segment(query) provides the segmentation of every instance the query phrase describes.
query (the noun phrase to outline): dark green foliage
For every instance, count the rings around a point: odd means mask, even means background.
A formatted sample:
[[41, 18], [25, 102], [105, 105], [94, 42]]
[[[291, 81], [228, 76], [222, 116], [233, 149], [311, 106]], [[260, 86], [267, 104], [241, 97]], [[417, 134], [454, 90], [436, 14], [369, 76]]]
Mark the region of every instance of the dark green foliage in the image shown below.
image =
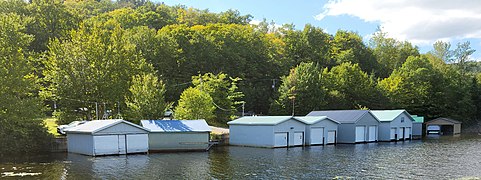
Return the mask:
[[227, 77], [227, 74], [221, 73], [215, 75], [211, 73], [205, 73], [207, 74], [192, 77], [192, 82], [195, 88], [207, 93], [211, 96], [213, 101], [212, 103], [216, 108], [214, 113], [215, 117], [212, 119], [218, 124], [224, 124], [228, 121], [233, 120], [237, 111], [237, 108], [242, 102], [239, 100], [244, 96], [242, 92], [238, 92], [237, 81], [242, 80], [238, 78]]
[[329, 42], [331, 38], [331, 35], [327, 34], [320, 28], [315, 27], [311, 25], [307, 24], [302, 31], [291, 29], [285, 29], [281, 30], [282, 35], [282, 39], [285, 44], [285, 53], [284, 55], [285, 59], [284, 66], [289, 69], [303, 62], [312, 62], [323, 67], [330, 67], [336, 64], [331, 61], [329, 53]]
[[[85, 119], [93, 119], [100, 118], [109, 111], [116, 112], [111, 115], [121, 115], [119, 110], [124, 106], [125, 98], [129, 92], [130, 85], [132, 76], [147, 73], [153, 73], [153, 69], [150, 64], [146, 63], [133, 44], [129, 42], [125, 35], [125, 30], [116, 25], [114, 29], [108, 30], [97, 27], [82, 27], [77, 31], [72, 31], [69, 40], [57, 40], [51, 42], [47, 66], [46, 77], [51, 81], [51, 85], [50, 89], [55, 98], [61, 106], [58, 110], [60, 114], [59, 119], [61, 123], [67, 123], [74, 120]], [[99, 118], [95, 113], [95, 109], [99, 109]]]
[[37, 95], [39, 86], [36, 82], [36, 78], [32, 73], [32, 66], [29, 62], [24, 52], [33, 39], [32, 36], [25, 33], [25, 25], [26, 19], [13, 13], [0, 13], [0, 83], [0, 154], [19, 153], [42, 151], [48, 150], [51, 138], [42, 123], [38, 118], [42, 116], [42, 102]]
[[125, 113], [127, 119], [136, 121], [145, 120], [161, 119], [164, 117], [164, 113], [167, 109], [171, 108], [172, 104], [164, 101], [165, 97], [165, 86], [162, 81], [159, 81], [155, 74], [143, 74], [141, 75], [137, 75], [132, 78], [131, 86], [129, 88], [129, 94], [126, 98], [126, 105], [129, 110]]
[[[157, 119], [171, 102], [179, 102], [173, 106], [186, 114], [191, 113], [186, 103], [195, 102], [184, 94], [196, 95], [206, 102], [211, 98], [213, 102], [193, 107], [207, 110], [205, 117], [209, 122], [225, 126], [225, 122], [233, 118], [235, 113], [240, 111], [240, 96], [245, 103], [245, 111], [264, 115], [275, 114], [284, 115], [291, 114], [293, 108], [296, 115], [303, 115], [312, 110], [365, 108], [376, 109], [403, 108], [428, 119], [443, 116], [474, 123], [480, 118], [480, 63], [470, 61], [470, 56], [474, 51], [468, 42], [460, 43], [451, 51], [449, 43], [437, 42], [430, 53], [421, 56], [417, 47], [408, 42], [390, 38], [382, 31], [376, 32], [367, 45], [357, 33], [339, 30], [335, 35], [328, 34], [320, 28], [309, 24], [298, 30], [291, 24], [286, 24], [281, 27], [275, 26], [275, 22], [265, 20], [258, 25], [249, 24], [253, 17], [233, 10], [217, 13], [179, 5], [173, 6], [141, 0], [123, 0], [119, 1], [99, 0], [34, 0], [30, 1], [9, 0], [0, 2], [0, 12], [5, 21], [10, 23], [2, 24], [1, 58], [4, 68], [0, 69], [2, 86], [3, 107], [0, 112], [10, 113], [1, 121], [8, 121], [9, 127], [41, 125], [38, 123], [20, 123], [39, 117], [42, 113], [39, 109], [47, 107], [64, 123], [79, 119], [93, 119], [98, 117], [94, 109], [99, 108], [99, 118], [123, 117], [132, 120], [144, 118]], [[21, 137], [30, 136], [26, 131], [22, 131]], [[178, 116], [185, 118], [197, 118], [197, 116]], [[24, 107], [12, 112], [13, 107]], [[232, 76], [241, 79], [230, 79], [227, 75]], [[54, 101], [58, 108], [52, 109]], [[203, 86], [205, 91], [197, 92]], [[39, 128], [35, 133], [43, 133]]]
[[372, 53], [372, 50], [370, 49], [364, 44], [361, 36], [353, 32], [349, 32], [340, 30], [336, 32], [336, 33], [331, 43], [330, 52], [331, 57], [333, 61], [337, 64], [341, 64], [345, 62], [349, 62], [353, 64], [358, 64], [364, 72], [370, 73], [374, 73], [379, 66], [379, 65]]
[[374, 77], [370, 76], [365, 72], [362, 71], [358, 64], [351, 64], [350, 62], [346, 62], [332, 68], [327, 77], [329, 93], [328, 107], [332, 109], [355, 109], [361, 107], [366, 107], [372, 109], [384, 108], [388, 105], [387, 101], [383, 97], [380, 90], [376, 86], [376, 82]]
[[326, 77], [325, 79], [326, 74], [323, 74], [321, 68], [312, 62], [308, 63], [302, 63], [292, 70], [288, 76], [282, 77], [282, 84], [279, 88], [279, 99], [275, 101], [272, 108], [273, 108], [275, 114], [287, 114], [304, 115], [314, 110], [318, 110], [324, 108], [327, 102], [326, 99]]
[[370, 40], [369, 44], [372, 50], [373, 54], [377, 60], [378, 64], [379, 64], [375, 72], [378, 77], [384, 78], [389, 76], [395, 69], [400, 68], [409, 56], [418, 56], [419, 54], [418, 48], [414, 46], [410, 43], [406, 41], [402, 42], [392, 38], [388, 38], [386, 33], [380, 30], [374, 34], [374, 36]]
[[204, 119], [210, 124], [216, 124], [214, 112], [216, 108], [213, 101], [212, 97], [206, 92], [196, 88], [190, 87], [183, 91], [178, 102], [178, 104], [174, 110], [176, 119], [195, 120], [200, 119]]

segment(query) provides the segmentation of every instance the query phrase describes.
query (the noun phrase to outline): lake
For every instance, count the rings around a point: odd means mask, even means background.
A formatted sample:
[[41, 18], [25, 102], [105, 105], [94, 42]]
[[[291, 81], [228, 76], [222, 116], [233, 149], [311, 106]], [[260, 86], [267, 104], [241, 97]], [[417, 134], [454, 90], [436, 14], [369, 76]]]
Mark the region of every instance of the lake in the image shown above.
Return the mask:
[[55, 153], [42, 155], [1, 158], [0, 163], [0, 173], [3, 178], [17, 178], [21, 177], [35, 179], [288, 179], [328, 179], [337, 178], [398, 179], [447, 179], [481, 177], [481, 136], [475, 135], [463, 135], [459, 137], [446, 136], [426, 138], [419, 140], [401, 142], [358, 144], [341, 144], [335, 145], [271, 149], [228, 146], [221, 146], [213, 148], [208, 152], [165, 153], [96, 157], [64, 153]]

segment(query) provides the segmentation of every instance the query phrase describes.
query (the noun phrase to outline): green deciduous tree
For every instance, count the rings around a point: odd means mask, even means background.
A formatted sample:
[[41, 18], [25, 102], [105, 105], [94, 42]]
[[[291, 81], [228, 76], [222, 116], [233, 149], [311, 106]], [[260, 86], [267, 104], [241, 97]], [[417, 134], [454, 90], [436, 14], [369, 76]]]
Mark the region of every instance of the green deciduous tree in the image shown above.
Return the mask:
[[68, 37], [68, 34], [71, 29], [76, 29], [78, 25], [79, 21], [77, 17], [69, 11], [63, 3], [63, 1], [57, 0], [33, 0], [27, 7], [29, 12], [29, 16], [32, 17], [32, 21], [28, 24], [26, 29], [29, 34], [33, 34], [35, 38], [31, 44], [30, 49], [40, 52], [48, 50], [47, 46], [49, 41], [57, 38], [62, 39]]
[[49, 149], [50, 138], [41, 120], [37, 119], [42, 116], [42, 102], [38, 97], [38, 84], [36, 84], [36, 78], [32, 73], [32, 66], [27, 59], [25, 51], [34, 37], [25, 33], [25, 28], [27, 20], [13, 13], [0, 13], [0, 85], [0, 156], [5, 153], [13, 153], [36, 152]]
[[302, 31], [298, 31], [293, 29], [287, 28], [282, 29], [280, 33], [283, 34], [282, 38], [286, 45], [285, 54], [285, 62], [289, 69], [290, 68], [295, 66], [302, 62], [313, 62], [324, 67], [330, 67], [335, 64], [330, 60], [329, 49], [331, 36], [325, 32], [320, 28], [315, 27], [309, 24], [307, 24]]
[[127, 114], [127, 118], [132, 120], [153, 119], [160, 119], [164, 117], [164, 112], [172, 106], [172, 103], [165, 102], [165, 87], [164, 83], [160, 80], [153, 74], [143, 74], [132, 77], [132, 81], [131, 85], [129, 89], [130, 94], [126, 98], [126, 105], [128, 109]]
[[380, 77], [384, 78], [389, 76], [394, 70], [402, 66], [402, 65], [406, 60], [409, 56], [418, 56], [419, 54], [418, 48], [414, 46], [410, 43], [406, 41], [402, 42], [392, 38], [388, 37], [386, 32], [383, 32], [380, 28], [370, 40], [369, 45], [372, 50], [374, 55], [378, 61], [379, 67], [375, 73]]
[[213, 100], [213, 104], [216, 108], [215, 113], [215, 120], [218, 124], [222, 124], [225, 126], [226, 122], [231, 120], [235, 118], [235, 114], [237, 111], [237, 106], [243, 102], [239, 100], [245, 95], [243, 93], [238, 91], [237, 83], [241, 78], [236, 78], [228, 77], [228, 75], [223, 73], [215, 74], [209, 73], [192, 77], [192, 82], [195, 87], [196, 88], [204, 92], [206, 92], [211, 96]]
[[[204, 26], [169, 25], [163, 28], [158, 32], [159, 41], [169, 46], [171, 45], [173, 51], [158, 51], [168, 53], [159, 53], [154, 60], [159, 63], [166, 61], [166, 66], [159, 67], [166, 70], [157, 69], [166, 80], [167, 85], [174, 84], [182, 84], [191, 80], [191, 76], [210, 72], [216, 74], [222, 72], [229, 74], [231, 76], [243, 79], [239, 84], [239, 90], [243, 92], [246, 96], [246, 109], [261, 113], [267, 114], [269, 107], [269, 100], [273, 95], [272, 80], [277, 78], [282, 72], [278, 68], [279, 63], [275, 61], [269, 52], [268, 40], [265, 35], [257, 32], [250, 26], [234, 24], [211, 24]], [[169, 97], [178, 97], [180, 93], [186, 86], [172, 86], [167, 93]]]
[[[272, 113], [283, 115], [288, 114], [292, 114], [292, 110], [295, 115], [304, 115], [314, 110], [318, 110], [324, 108], [326, 104], [326, 92], [323, 75], [325, 76], [320, 67], [311, 62], [309, 63], [301, 63], [295, 68], [293, 68], [288, 76], [282, 77], [282, 84], [279, 88], [279, 99], [275, 101], [272, 107]], [[293, 109], [294, 104], [294, 111]]]
[[175, 118], [180, 119], [194, 120], [197, 119], [204, 119], [211, 124], [216, 124], [213, 120], [215, 117], [214, 112], [216, 108], [213, 104], [213, 100], [211, 96], [206, 92], [200, 90], [196, 88], [189, 87], [181, 94], [180, 98], [176, 107], [174, 111]]
[[[78, 119], [93, 119], [95, 116], [92, 111], [96, 109], [95, 103], [102, 104], [99, 112], [106, 112], [108, 109], [113, 110], [122, 109], [118, 106], [123, 106], [124, 98], [128, 93], [132, 76], [145, 73], [153, 73], [153, 69], [151, 65], [145, 62], [140, 53], [136, 51], [135, 46], [124, 36], [125, 32], [118, 24], [114, 29], [110, 30], [96, 27], [82, 27], [77, 31], [71, 31], [70, 40], [56, 40], [51, 43], [47, 65], [46, 76], [52, 84], [51, 89], [60, 106], [60, 110], [65, 116], [60, 117], [60, 122], [71, 121]], [[76, 113], [79, 109], [83, 110], [81, 114]]]
[[360, 68], [358, 64], [353, 64], [349, 62], [346, 62], [332, 68], [329, 73], [328, 80], [329, 98], [329, 102], [328, 107], [335, 109], [353, 109], [357, 107], [366, 107], [372, 109], [381, 108], [386, 104], [383, 101], [382, 95], [376, 86], [376, 82], [372, 76], [370, 76]]
[[338, 30], [335, 35], [332, 41], [331, 40], [330, 53], [331, 57], [336, 64], [341, 64], [345, 62], [349, 62], [353, 64], [358, 64], [362, 70], [369, 73], [376, 72], [378, 65], [376, 60], [371, 51], [364, 43], [361, 36], [356, 33], [346, 31]]
[[414, 114], [422, 114], [429, 118], [431, 118], [445, 109], [441, 106], [445, 103], [443, 95], [444, 89], [443, 85], [445, 81], [442, 74], [433, 67], [433, 66], [425, 56], [416, 56], [418, 57], [410, 56], [400, 69], [394, 70], [392, 74], [387, 78], [382, 80], [379, 85], [384, 91], [392, 103], [394, 108], [403, 108]]

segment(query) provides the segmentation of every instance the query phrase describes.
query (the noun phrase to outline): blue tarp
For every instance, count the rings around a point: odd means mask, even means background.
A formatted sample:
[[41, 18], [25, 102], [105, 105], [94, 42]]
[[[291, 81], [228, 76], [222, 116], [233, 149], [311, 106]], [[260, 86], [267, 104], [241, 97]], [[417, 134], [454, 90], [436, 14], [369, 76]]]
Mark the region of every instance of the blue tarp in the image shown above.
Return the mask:
[[149, 129], [152, 132], [209, 132], [212, 130], [211, 129], [208, 125], [205, 120], [141, 120], [141, 125], [145, 128]]

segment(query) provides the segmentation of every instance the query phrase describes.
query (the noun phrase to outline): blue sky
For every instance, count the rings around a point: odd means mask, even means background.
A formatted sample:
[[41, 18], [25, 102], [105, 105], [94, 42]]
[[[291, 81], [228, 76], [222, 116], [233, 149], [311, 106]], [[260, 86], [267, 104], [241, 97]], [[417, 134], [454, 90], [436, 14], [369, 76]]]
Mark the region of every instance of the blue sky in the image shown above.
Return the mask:
[[398, 0], [394, 1], [378, 0], [338, 0], [334, 1], [324, 0], [302, 0], [298, 1], [286, 0], [278, 0], [274, 1], [268, 0], [163, 0], [166, 5], [176, 5], [180, 4], [200, 9], [207, 9], [212, 12], [221, 12], [230, 9], [237, 9], [243, 14], [250, 14], [254, 16], [253, 22], [261, 21], [265, 18], [269, 23], [272, 19], [278, 25], [293, 23], [297, 29], [302, 29], [306, 23], [322, 28], [332, 35], [339, 29], [357, 32], [367, 40], [371, 34], [375, 32], [379, 25], [389, 36], [401, 40], [407, 40], [419, 47], [422, 53], [432, 50], [432, 44], [439, 39], [451, 43], [451, 48], [455, 49], [457, 42], [470, 41], [473, 49], [478, 50], [472, 55], [472, 59], [481, 59], [481, 1], [473, 0]]

